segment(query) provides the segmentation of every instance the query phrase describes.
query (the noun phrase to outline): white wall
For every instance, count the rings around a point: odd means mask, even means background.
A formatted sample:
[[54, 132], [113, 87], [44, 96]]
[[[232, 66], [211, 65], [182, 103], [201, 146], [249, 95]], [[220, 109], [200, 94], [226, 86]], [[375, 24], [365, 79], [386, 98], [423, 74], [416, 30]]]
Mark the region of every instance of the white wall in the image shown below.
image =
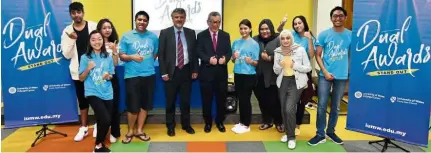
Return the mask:
[[[314, 11], [313, 18], [313, 24], [314, 22], [312, 29], [314, 35], [316, 36], [322, 31], [333, 26], [331, 21], [330, 18], [330, 12], [334, 7], [338, 6], [342, 6], [342, 4], [343, 0], [314, 0], [314, 4], [313, 13]], [[313, 58], [312, 63], [313, 68], [317, 69], [321, 70], [320, 69], [315, 59], [314, 60]], [[313, 72], [313, 76], [317, 76], [316, 72], [314, 70]]]

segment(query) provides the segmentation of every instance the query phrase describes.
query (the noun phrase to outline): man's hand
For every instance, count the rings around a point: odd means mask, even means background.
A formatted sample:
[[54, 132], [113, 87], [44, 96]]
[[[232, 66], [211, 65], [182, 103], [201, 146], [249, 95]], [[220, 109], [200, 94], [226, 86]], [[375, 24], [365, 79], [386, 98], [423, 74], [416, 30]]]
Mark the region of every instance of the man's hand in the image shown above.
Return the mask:
[[73, 39], [77, 39], [78, 36], [77, 35], [75, 32], [70, 33], [70, 34], [66, 32], [66, 34], [67, 34], [69, 38]]
[[225, 56], [223, 56], [223, 57], [219, 59], [219, 64], [221, 65], [225, 64], [226, 60], [225, 61]]
[[130, 55], [132, 60], [138, 62], [142, 62], [143, 61], [143, 57], [137, 54], [133, 54], [135, 55]]
[[210, 64], [212, 65], [216, 65], [217, 63], [217, 58], [216, 60], [215, 56], [212, 56], [210, 59]]
[[327, 72], [325, 74], [324, 72], [325, 79], [329, 81], [333, 80], [335, 78], [331, 73]]
[[167, 74], [165, 75], [163, 75], [162, 78], [163, 81], [168, 81], [169, 79], [169, 75]]
[[196, 79], [198, 77], [198, 73], [192, 73], [192, 79]]

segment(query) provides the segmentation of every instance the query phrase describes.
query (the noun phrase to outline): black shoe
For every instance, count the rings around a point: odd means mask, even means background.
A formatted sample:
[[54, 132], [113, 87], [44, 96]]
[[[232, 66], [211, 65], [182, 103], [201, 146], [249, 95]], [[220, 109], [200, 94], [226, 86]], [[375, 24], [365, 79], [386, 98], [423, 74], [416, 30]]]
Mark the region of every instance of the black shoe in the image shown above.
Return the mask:
[[204, 131], [207, 133], [211, 132], [211, 125], [209, 124], [205, 124]]
[[216, 126], [220, 132], [225, 132], [226, 130], [225, 129], [225, 125], [224, 127], [223, 123], [219, 123], [221, 124], [217, 124]]
[[109, 150], [104, 144], [101, 148], [97, 149], [95, 147], [94, 152], [111, 152], [110, 148]]
[[192, 127], [188, 126], [190, 127], [183, 128], [181, 128], [187, 132], [187, 133], [191, 134], [195, 134], [195, 131]]
[[173, 128], [168, 128], [168, 131], [167, 132], [168, 136], [172, 136], [170, 137], [175, 136], [175, 129]]

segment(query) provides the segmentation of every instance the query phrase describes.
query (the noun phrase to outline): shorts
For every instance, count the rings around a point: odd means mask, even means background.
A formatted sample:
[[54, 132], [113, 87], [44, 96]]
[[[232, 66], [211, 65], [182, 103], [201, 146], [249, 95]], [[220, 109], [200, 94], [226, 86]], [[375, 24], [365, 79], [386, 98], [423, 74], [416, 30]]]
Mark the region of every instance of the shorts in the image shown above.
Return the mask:
[[85, 83], [78, 80], [74, 80], [75, 89], [76, 91], [76, 95], [77, 97], [80, 110], [86, 109], [90, 108], [88, 107], [90, 106], [88, 101], [85, 96], [84, 84]]
[[127, 111], [131, 113], [139, 113], [141, 108], [147, 111], [152, 109], [153, 107], [153, 96], [155, 88], [155, 75], [151, 75], [151, 76], [144, 77], [138, 76], [140, 77], [129, 78], [125, 79], [126, 89], [126, 101]]

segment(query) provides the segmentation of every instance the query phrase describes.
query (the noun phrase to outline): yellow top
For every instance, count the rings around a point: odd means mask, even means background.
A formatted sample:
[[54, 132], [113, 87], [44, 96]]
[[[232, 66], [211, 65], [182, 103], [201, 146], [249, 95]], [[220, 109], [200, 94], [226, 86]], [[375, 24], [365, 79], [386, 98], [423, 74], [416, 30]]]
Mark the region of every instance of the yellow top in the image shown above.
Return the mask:
[[284, 66], [283, 68], [284, 74], [282, 75], [287, 76], [293, 76], [294, 74], [294, 70], [293, 72], [292, 66], [293, 62], [291, 56], [284, 56], [283, 58]]

